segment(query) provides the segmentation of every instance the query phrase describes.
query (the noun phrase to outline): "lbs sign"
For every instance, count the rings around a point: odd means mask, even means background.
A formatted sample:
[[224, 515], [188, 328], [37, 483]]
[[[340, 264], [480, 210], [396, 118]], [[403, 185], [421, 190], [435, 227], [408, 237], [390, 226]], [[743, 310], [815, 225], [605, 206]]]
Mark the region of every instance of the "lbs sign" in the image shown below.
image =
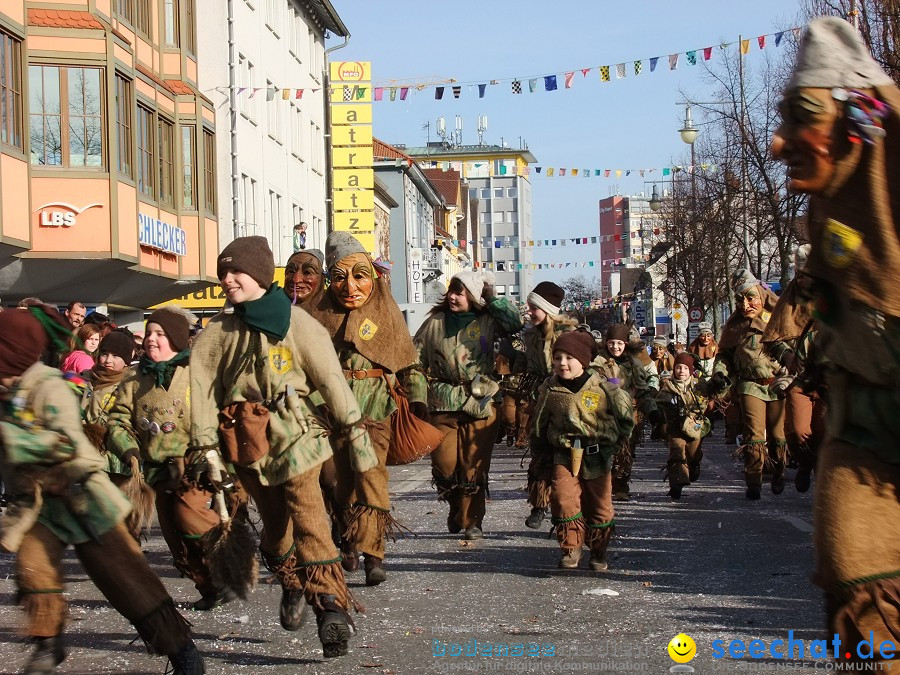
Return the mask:
[[77, 216], [92, 208], [102, 208], [103, 204], [97, 203], [89, 204], [80, 208], [70, 204], [61, 202], [44, 204], [36, 210], [40, 213], [39, 225], [45, 227], [71, 227], [75, 225]]

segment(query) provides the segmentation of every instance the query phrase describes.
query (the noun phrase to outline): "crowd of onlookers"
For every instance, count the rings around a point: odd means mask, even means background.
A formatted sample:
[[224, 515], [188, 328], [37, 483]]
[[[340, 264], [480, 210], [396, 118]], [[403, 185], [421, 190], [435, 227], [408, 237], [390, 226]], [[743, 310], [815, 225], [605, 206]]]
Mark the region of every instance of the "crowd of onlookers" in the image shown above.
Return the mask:
[[[67, 349], [60, 352], [45, 355], [44, 362], [59, 368], [65, 373], [81, 374], [92, 369], [96, 364], [99, 358], [100, 343], [108, 334], [114, 331], [125, 333], [133, 340], [135, 352], [133, 364], [140, 358], [144, 336], [142, 332], [133, 332], [126, 327], [117, 325], [106, 315], [96, 310], [88, 312], [86, 305], [79, 301], [71, 301], [61, 312], [69, 325], [72, 335], [68, 340]], [[26, 309], [31, 306], [46, 304], [41, 299], [33, 297], [27, 297], [18, 302], [16, 309]]]

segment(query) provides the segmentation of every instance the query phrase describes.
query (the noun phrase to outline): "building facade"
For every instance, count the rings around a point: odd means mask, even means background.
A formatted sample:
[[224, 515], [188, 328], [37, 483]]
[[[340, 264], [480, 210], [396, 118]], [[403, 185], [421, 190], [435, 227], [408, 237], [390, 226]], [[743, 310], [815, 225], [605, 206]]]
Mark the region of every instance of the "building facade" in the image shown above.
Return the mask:
[[61, 2], [6, 0], [0, 5], [0, 253], [0, 295], [5, 304], [32, 295], [57, 304], [73, 300], [125, 308], [140, 308], [214, 282], [218, 239], [215, 162], [216, 142], [213, 102], [201, 94], [198, 84], [198, 39], [194, 0], [68, 0]]
[[527, 242], [532, 239], [532, 198], [528, 167], [537, 160], [526, 147], [517, 149], [493, 145], [450, 145], [439, 141], [422, 147], [407, 147], [402, 150], [423, 166], [431, 168], [449, 168], [459, 172], [468, 185], [468, 194], [471, 202], [477, 202], [477, 231], [479, 239], [475, 245], [479, 248], [477, 256], [480, 265], [496, 274], [496, 293], [522, 303], [533, 286], [532, 251]]
[[665, 240], [661, 216], [650, 208], [650, 198], [643, 195], [629, 196], [614, 195], [599, 201], [600, 258], [601, 262], [601, 287], [604, 300], [620, 296], [626, 307], [625, 316], [637, 326], [647, 329], [651, 334], [668, 334], [671, 330], [671, 304], [661, 288], [666, 277], [664, 262], [659, 262], [660, 242]]
[[195, 0], [201, 25], [199, 75], [204, 88], [216, 102], [217, 121], [223, 132], [218, 136], [220, 239], [223, 246], [237, 236], [260, 235], [267, 237], [278, 265], [284, 265], [294, 250], [293, 231], [296, 224], [307, 223], [305, 247], [325, 249], [327, 204], [326, 199], [325, 37], [326, 31], [342, 37], [349, 33], [329, 0]]

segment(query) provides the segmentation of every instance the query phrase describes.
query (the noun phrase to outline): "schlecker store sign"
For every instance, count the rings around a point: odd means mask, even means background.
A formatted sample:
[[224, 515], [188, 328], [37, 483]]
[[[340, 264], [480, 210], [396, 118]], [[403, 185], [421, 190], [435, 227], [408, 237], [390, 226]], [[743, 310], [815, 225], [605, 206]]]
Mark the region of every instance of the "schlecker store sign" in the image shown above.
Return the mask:
[[186, 255], [186, 231], [178, 226], [171, 225], [147, 215], [138, 213], [139, 241], [140, 245], [178, 256]]

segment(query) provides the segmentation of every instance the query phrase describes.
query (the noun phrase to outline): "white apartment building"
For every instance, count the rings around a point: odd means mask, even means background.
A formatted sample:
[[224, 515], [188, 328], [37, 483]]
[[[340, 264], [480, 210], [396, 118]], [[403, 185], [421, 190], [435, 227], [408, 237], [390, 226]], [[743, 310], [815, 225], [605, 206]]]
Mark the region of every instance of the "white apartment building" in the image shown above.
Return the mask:
[[[218, 203], [220, 243], [222, 247], [237, 236], [262, 235], [269, 240], [277, 265], [284, 265], [293, 252], [293, 227], [303, 221], [307, 224], [306, 247], [324, 249], [326, 233], [325, 52], [324, 41], [327, 33], [346, 37], [349, 33], [329, 0], [197, 0], [200, 89], [216, 104], [217, 146]], [[229, 11], [232, 15], [233, 35], [229, 35]]]

